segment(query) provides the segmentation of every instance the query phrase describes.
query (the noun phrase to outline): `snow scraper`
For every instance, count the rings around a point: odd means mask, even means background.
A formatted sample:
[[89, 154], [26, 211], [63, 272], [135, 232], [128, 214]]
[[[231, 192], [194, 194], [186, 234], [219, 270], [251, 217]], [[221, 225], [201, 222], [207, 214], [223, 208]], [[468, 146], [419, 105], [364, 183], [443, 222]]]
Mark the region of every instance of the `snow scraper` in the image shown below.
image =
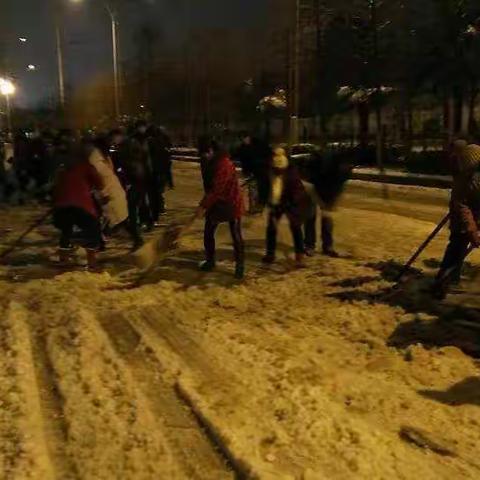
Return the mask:
[[433, 240], [440, 232], [448, 222], [450, 219], [450, 212], [442, 220], [439, 224], [429, 236], [421, 245], [415, 253], [406, 264], [396, 279], [397, 286], [398, 285], [414, 263]]
[[195, 215], [183, 224], [173, 224], [167, 227], [166, 231], [152, 239], [139, 249], [132, 255], [134, 263], [139, 270], [146, 272], [150, 270], [161, 260], [178, 248], [178, 243], [182, 235], [186, 233], [193, 224], [196, 219], [196, 216]]

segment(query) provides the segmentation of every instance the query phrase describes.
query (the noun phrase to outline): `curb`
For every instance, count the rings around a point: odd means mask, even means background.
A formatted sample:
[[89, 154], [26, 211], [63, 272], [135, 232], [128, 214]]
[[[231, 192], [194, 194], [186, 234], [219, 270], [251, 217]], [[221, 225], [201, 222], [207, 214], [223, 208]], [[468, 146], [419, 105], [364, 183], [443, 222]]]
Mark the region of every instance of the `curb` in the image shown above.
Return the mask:
[[[451, 177], [447, 176], [442, 176], [406, 174], [401, 172], [395, 173], [391, 173], [387, 172], [383, 174], [370, 171], [362, 171], [362, 169], [354, 169], [351, 180], [405, 186], [412, 186], [442, 189], [451, 189], [453, 181]], [[200, 160], [199, 157], [192, 155], [173, 155], [172, 160], [198, 164]]]

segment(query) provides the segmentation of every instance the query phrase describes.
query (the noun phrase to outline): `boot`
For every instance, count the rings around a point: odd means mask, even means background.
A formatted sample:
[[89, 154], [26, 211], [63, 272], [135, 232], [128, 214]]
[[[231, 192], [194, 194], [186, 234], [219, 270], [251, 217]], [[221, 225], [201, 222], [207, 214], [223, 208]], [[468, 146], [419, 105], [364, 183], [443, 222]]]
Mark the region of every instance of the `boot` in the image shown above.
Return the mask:
[[245, 268], [243, 263], [237, 263], [236, 265], [235, 274], [235, 278], [239, 280], [243, 280], [245, 276]]
[[59, 251], [59, 260], [60, 264], [67, 266], [71, 264], [74, 256], [75, 250], [72, 246], [68, 248], [60, 248]]
[[262, 262], [265, 264], [270, 265], [274, 263], [275, 263], [275, 255], [270, 253], [268, 253], [262, 258]]
[[296, 268], [301, 269], [307, 268], [306, 264], [305, 263], [305, 254], [303, 253], [297, 253], [295, 256], [295, 262]]
[[199, 269], [204, 272], [210, 272], [214, 270], [216, 266], [215, 261], [213, 260], [206, 260], [202, 262], [201, 262], [199, 266]]
[[323, 251], [323, 255], [327, 256], [331, 258], [338, 258], [341, 256], [331, 247], [329, 248], [324, 248]]
[[96, 272], [100, 270], [99, 269], [97, 261], [97, 250], [95, 249], [86, 249], [87, 257], [87, 270], [92, 272]]

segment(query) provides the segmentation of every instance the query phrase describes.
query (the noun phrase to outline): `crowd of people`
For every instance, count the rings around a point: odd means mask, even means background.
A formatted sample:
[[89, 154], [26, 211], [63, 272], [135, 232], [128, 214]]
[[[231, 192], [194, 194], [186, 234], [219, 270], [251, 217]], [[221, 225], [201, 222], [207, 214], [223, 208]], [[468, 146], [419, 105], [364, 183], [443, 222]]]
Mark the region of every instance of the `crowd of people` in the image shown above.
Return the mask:
[[[69, 263], [75, 251], [74, 241], [80, 230], [83, 245], [87, 251], [88, 269], [97, 269], [97, 253], [105, 249], [105, 238], [122, 229], [130, 235], [132, 251], [143, 246], [142, 231], [153, 231], [166, 210], [165, 191], [174, 187], [172, 171], [171, 140], [163, 128], [139, 120], [131, 130], [115, 129], [105, 134], [77, 136], [66, 130], [54, 136], [17, 134], [10, 158], [0, 171], [1, 200], [9, 201], [14, 197], [20, 203], [30, 196], [41, 202], [52, 202], [53, 223], [60, 232], [59, 253], [61, 263]], [[208, 272], [216, 268], [215, 234], [220, 223], [228, 223], [233, 241], [236, 277], [242, 279], [245, 274], [245, 248], [242, 232], [242, 218], [246, 213], [244, 189], [248, 192], [248, 214], [255, 215], [267, 209], [264, 264], [273, 264], [276, 260], [278, 223], [286, 216], [292, 235], [296, 267], [305, 268], [305, 258], [314, 255], [316, 250], [318, 209], [321, 208], [321, 231], [322, 253], [333, 258], [338, 257], [334, 244], [332, 213], [351, 173], [353, 164], [348, 155], [319, 153], [303, 168], [298, 168], [285, 146], [273, 147], [246, 132], [240, 135], [239, 145], [230, 151], [212, 137], [201, 137], [198, 146], [205, 194], [195, 213], [196, 218], [205, 217], [204, 239], [205, 259], [200, 265], [201, 270]], [[480, 246], [480, 147], [460, 140], [453, 144], [449, 155], [454, 182], [450, 211], [451, 237], [434, 288], [434, 295], [444, 298], [452, 283], [459, 280], [464, 259], [472, 249]]]
[[[52, 202], [53, 225], [60, 231], [59, 254], [62, 263], [71, 262], [76, 249], [74, 243], [78, 236], [87, 251], [88, 268], [97, 269], [97, 253], [106, 248], [106, 238], [122, 229], [129, 233], [132, 251], [143, 245], [142, 232], [153, 230], [159, 223], [160, 216], [165, 213], [165, 190], [174, 187], [172, 171], [171, 141], [164, 129], [139, 121], [130, 130], [114, 129], [107, 133], [79, 135], [65, 129], [55, 134], [16, 134], [10, 156], [4, 165], [0, 185], [3, 202], [23, 203], [34, 197], [39, 202]], [[330, 214], [349, 176], [350, 166], [336, 158], [327, 169], [326, 157], [316, 159], [312, 171], [303, 172], [303, 179], [284, 147], [275, 148], [246, 132], [239, 135], [239, 144], [230, 151], [212, 137], [201, 137], [198, 144], [205, 195], [197, 211], [197, 216], [205, 216], [205, 261], [199, 266], [204, 272], [215, 269], [215, 233], [220, 223], [229, 223], [234, 247], [237, 278], [243, 278], [245, 271], [245, 253], [241, 220], [246, 212], [243, 190], [248, 192], [248, 213], [256, 215], [268, 207], [265, 264], [275, 262], [278, 223], [284, 216], [288, 219], [295, 249], [295, 260], [298, 267], [304, 266], [305, 256], [315, 254], [317, 206], [322, 205], [322, 229], [323, 253], [333, 257], [337, 256], [333, 246], [333, 223]], [[237, 172], [237, 166], [241, 166], [241, 177]]]
[[161, 215], [165, 213], [164, 195], [167, 188], [173, 188], [170, 138], [163, 128], [139, 120], [130, 130], [118, 129], [94, 135], [88, 133], [81, 135], [68, 130], [61, 130], [56, 136], [18, 133], [14, 139], [13, 146], [3, 153], [4, 159], [1, 180], [2, 202], [23, 203], [33, 198], [38, 201], [52, 204], [53, 223], [60, 232], [60, 260], [65, 264], [71, 260], [75, 252], [74, 239], [80, 235], [82, 245], [87, 249], [88, 269], [97, 269], [97, 253], [106, 248], [106, 238], [122, 228], [130, 234], [133, 251], [143, 245], [142, 230], [151, 231], [157, 226]]
[[293, 240], [296, 268], [305, 268], [305, 257], [315, 255], [317, 211], [320, 206], [322, 212], [322, 248], [323, 254], [334, 258], [338, 257], [333, 241], [333, 219], [331, 214], [352, 171], [352, 160], [341, 156], [318, 155], [309, 162], [310, 167], [302, 172], [294, 163], [286, 148], [280, 146], [274, 148], [245, 132], [241, 137], [241, 145], [230, 154], [217, 142], [208, 138], [201, 139], [199, 147], [205, 194], [196, 213], [198, 217], [205, 216], [205, 245], [206, 259], [201, 265], [202, 270], [209, 271], [215, 269], [215, 231], [220, 223], [229, 223], [234, 247], [236, 265], [235, 276], [243, 279], [245, 258], [241, 227], [241, 219], [245, 212], [244, 199], [235, 165], [239, 163], [248, 191], [249, 214], [262, 213], [267, 206], [266, 246], [262, 263], [273, 264], [276, 260], [278, 224], [283, 217], [287, 218]]

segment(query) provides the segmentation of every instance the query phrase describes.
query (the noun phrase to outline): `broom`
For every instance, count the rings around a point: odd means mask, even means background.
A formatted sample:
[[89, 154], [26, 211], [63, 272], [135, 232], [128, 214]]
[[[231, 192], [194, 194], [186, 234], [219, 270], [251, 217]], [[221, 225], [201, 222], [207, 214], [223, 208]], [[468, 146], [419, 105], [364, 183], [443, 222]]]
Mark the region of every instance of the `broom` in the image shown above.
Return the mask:
[[2, 252], [0, 254], [0, 260], [3, 260], [16, 250], [20, 246], [23, 241], [30, 233], [43, 224], [44, 224], [53, 212], [53, 209], [50, 209], [40, 217], [23, 232], [13, 243]]
[[178, 249], [180, 238], [187, 233], [197, 218], [197, 215], [195, 215], [182, 224], [173, 224], [167, 227], [166, 231], [161, 235], [157, 236], [146, 243], [132, 255], [133, 261], [136, 267], [140, 270], [148, 272], [158, 263]]

